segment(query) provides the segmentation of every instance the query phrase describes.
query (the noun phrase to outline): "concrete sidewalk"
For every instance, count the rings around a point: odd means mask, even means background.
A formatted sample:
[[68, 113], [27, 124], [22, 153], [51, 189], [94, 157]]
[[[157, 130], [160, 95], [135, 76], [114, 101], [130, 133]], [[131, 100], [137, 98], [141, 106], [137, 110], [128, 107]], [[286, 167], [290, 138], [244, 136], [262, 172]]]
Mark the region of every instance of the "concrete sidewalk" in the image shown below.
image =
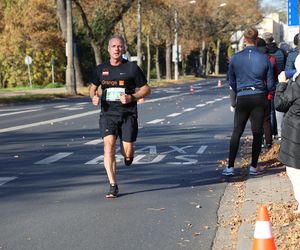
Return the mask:
[[[255, 220], [257, 213], [258, 205], [267, 205], [271, 203], [292, 201], [292, 197], [293, 192], [291, 184], [287, 176], [279, 173], [285, 172], [285, 167], [267, 168], [265, 174], [253, 177], [251, 176], [245, 176], [245, 180], [243, 182], [243, 190], [242, 199], [241, 195], [234, 186], [229, 183], [223, 196], [218, 214], [219, 220], [219, 226], [214, 243], [213, 249], [215, 250], [226, 249], [251, 250], [255, 226]], [[240, 218], [239, 219], [228, 224], [228, 221], [234, 217]], [[234, 227], [238, 228], [238, 231], [234, 233], [231, 231]], [[234, 205], [234, 203], [238, 203], [239, 199], [241, 199], [240, 206]], [[239, 224], [240, 222], [239, 228], [234, 223]], [[227, 223], [221, 223], [225, 221], [227, 219]], [[232, 237], [233, 234], [236, 236]]]

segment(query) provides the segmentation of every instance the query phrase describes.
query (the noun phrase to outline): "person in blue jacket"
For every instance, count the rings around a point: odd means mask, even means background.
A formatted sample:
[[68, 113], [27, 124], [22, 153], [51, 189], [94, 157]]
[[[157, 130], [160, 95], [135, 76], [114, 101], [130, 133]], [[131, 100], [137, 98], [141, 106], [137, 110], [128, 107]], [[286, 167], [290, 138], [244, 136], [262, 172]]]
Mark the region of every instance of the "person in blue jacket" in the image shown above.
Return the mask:
[[295, 69], [295, 65], [294, 65], [296, 58], [299, 53], [298, 51], [299, 33], [294, 36], [294, 41], [293, 41], [295, 45], [295, 49], [294, 47], [288, 54], [286, 63], [285, 67], [285, 71], [291, 70]]
[[235, 54], [231, 59], [229, 66], [229, 81], [231, 96], [231, 106], [235, 108], [234, 119], [234, 127], [230, 142], [228, 166], [223, 170], [222, 174], [227, 176], [234, 175], [234, 163], [239, 148], [240, 138], [244, 131], [248, 119], [250, 119], [253, 137], [252, 148], [252, 160], [249, 169], [249, 175], [256, 175], [262, 173], [257, 165], [258, 160], [261, 149], [261, 145], [263, 133], [263, 129], [264, 113], [268, 105], [267, 96], [268, 92], [275, 89], [275, 85], [272, 66], [267, 56], [260, 51], [256, 46], [258, 35], [257, 29], [253, 27], [250, 27], [244, 30], [244, 41], [246, 46], [242, 51]]

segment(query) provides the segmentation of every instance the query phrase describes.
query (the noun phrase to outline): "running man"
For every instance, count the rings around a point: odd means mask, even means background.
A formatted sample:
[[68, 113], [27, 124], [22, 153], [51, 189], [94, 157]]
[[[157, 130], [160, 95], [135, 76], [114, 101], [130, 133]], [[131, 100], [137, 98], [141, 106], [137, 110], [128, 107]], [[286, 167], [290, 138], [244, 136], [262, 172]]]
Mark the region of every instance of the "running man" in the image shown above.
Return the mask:
[[[124, 157], [124, 162], [126, 166], [131, 165], [134, 155], [134, 142], [136, 141], [138, 132], [137, 111], [137, 101], [142, 98], [150, 94], [151, 90], [142, 71], [137, 65], [122, 58], [122, 55], [125, 51], [123, 38], [119, 36], [114, 36], [109, 39], [108, 49], [110, 60], [101, 64], [96, 67], [93, 80], [90, 89], [90, 95], [93, 105], [99, 105], [101, 99], [101, 109], [99, 121], [100, 132], [104, 143], [104, 164], [110, 185], [110, 189], [106, 196], [108, 198], [116, 198], [119, 192], [116, 177], [116, 141], [119, 136], [120, 139], [121, 151]], [[101, 97], [98, 93], [98, 89], [101, 84]]]

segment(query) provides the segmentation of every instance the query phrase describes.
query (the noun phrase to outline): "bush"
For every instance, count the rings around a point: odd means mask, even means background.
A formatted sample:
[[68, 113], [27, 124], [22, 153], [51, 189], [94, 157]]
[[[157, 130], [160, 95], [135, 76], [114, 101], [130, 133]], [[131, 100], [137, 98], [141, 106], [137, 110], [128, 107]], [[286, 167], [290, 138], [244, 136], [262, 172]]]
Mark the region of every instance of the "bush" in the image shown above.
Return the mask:
[[60, 88], [65, 86], [65, 85], [61, 83], [55, 83], [57, 82], [53, 83], [50, 83], [44, 86], [44, 88]]

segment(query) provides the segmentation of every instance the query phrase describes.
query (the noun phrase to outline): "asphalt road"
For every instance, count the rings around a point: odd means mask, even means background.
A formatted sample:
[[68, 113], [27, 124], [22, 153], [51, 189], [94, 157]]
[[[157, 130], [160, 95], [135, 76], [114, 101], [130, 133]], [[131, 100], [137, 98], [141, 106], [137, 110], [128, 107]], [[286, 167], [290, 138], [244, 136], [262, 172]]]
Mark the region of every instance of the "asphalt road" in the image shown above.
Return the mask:
[[173, 85], [165, 88], [154, 88], [151, 95], [139, 107], [139, 136], [136, 146], [135, 160], [132, 166], [126, 168], [118, 148], [118, 182], [120, 190], [120, 197], [113, 200], [106, 200], [105, 195], [108, 190], [108, 184], [103, 165], [103, 151], [98, 129], [98, 120], [99, 108], [92, 106], [88, 98], [73, 99], [0, 107], [0, 249], [27, 250], [40, 249], [44, 250], [63, 249], [120, 249], [124, 250], [169, 249], [211, 249], [217, 227], [217, 213], [220, 201], [226, 186], [222, 179], [218, 161], [227, 158], [229, 138], [231, 134], [233, 114], [229, 110], [228, 86], [217, 87], [217, 80], [211, 79], [193, 84], [194, 91], [190, 92], [190, 84]]

